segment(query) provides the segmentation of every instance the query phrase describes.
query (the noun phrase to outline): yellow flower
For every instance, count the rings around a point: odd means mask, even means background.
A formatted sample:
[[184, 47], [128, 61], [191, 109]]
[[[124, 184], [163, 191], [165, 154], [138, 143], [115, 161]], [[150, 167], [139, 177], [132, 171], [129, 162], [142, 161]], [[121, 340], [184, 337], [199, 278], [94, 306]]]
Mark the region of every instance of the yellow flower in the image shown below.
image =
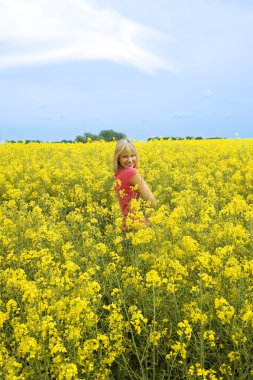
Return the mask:
[[210, 347], [214, 348], [215, 347], [216, 347], [215, 339], [216, 341], [215, 331], [213, 330], [207, 330], [203, 332], [203, 336], [204, 340], [208, 341], [210, 345]]
[[78, 373], [78, 370], [76, 365], [72, 363], [61, 364], [59, 371], [59, 377], [58, 375], [59, 380], [71, 380], [75, 378]]
[[171, 345], [172, 351], [170, 351], [170, 353], [166, 355], [166, 358], [167, 360], [172, 358], [178, 355], [183, 359], [186, 359], [187, 355], [186, 346], [187, 348], [186, 344], [178, 341]]
[[182, 337], [186, 337], [187, 340], [190, 340], [192, 333], [192, 328], [187, 319], [183, 321], [178, 323], [177, 325], [179, 328], [179, 330], [177, 330], [177, 334]]
[[146, 286], [149, 287], [153, 286], [156, 287], [160, 287], [163, 283], [163, 281], [156, 270], [150, 270], [146, 275]]
[[234, 312], [234, 307], [230, 305], [228, 301], [222, 297], [221, 298], [217, 298], [215, 299], [215, 303], [216, 313], [222, 324], [230, 323], [231, 320], [234, 315], [235, 311]]
[[136, 332], [138, 335], [140, 334], [142, 330], [141, 326], [143, 325], [141, 324], [146, 324], [148, 320], [143, 315], [141, 311], [134, 305], [129, 307], [130, 319], [130, 323], [134, 328]]
[[227, 375], [232, 376], [233, 372], [232, 374], [232, 370], [230, 366], [224, 363], [219, 367], [220, 372], [224, 375]]
[[186, 304], [184, 308], [188, 317], [192, 323], [196, 323], [200, 322], [203, 325], [207, 322], [208, 318], [206, 314], [202, 312], [200, 308], [198, 306], [197, 302], [194, 302], [194, 301], [189, 304]]
[[0, 311], [0, 329], [2, 329], [5, 321], [7, 321], [9, 316], [8, 317], [8, 313], [3, 313], [5, 312]]
[[253, 325], [253, 312], [252, 310], [248, 310], [243, 314], [242, 319], [242, 320], [246, 325], [251, 323], [252, 327]]
[[240, 359], [240, 353], [237, 351], [231, 351], [228, 355], [228, 357], [232, 363], [233, 362], [236, 361]]
[[22, 357], [28, 356], [27, 357], [28, 360], [38, 358], [41, 353], [41, 347], [38, 343], [35, 338], [27, 336], [24, 336], [22, 340], [20, 341], [18, 349], [18, 354]]

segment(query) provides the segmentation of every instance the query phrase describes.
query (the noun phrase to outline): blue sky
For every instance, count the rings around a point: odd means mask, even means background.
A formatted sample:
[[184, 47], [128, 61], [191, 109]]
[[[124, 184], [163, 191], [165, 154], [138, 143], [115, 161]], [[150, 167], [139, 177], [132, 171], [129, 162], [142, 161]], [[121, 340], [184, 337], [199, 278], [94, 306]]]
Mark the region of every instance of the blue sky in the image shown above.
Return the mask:
[[0, 0], [0, 141], [31, 139], [46, 141], [74, 140], [76, 136], [85, 132], [98, 133], [105, 128], [123, 132], [133, 139], [145, 139], [152, 136], [193, 136], [234, 138], [238, 133], [240, 138], [253, 138], [253, 2], [249, 0], [105, 0]]

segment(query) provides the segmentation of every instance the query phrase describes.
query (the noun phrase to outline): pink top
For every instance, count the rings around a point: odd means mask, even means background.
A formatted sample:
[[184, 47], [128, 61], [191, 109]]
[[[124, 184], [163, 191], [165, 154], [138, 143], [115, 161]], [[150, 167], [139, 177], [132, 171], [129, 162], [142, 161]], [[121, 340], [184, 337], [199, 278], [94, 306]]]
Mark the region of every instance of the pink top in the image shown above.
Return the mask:
[[124, 218], [125, 219], [130, 209], [131, 200], [133, 199], [137, 199], [141, 196], [138, 190], [133, 190], [133, 186], [131, 183], [131, 178], [137, 173], [137, 169], [135, 168], [120, 168], [114, 177], [115, 181], [115, 189], [120, 205]]

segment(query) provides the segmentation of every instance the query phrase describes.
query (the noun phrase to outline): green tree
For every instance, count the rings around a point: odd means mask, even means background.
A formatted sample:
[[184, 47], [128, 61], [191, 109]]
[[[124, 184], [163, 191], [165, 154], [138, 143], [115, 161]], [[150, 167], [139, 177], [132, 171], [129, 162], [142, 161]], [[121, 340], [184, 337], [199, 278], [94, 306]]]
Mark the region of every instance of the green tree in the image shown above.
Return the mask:
[[99, 134], [99, 138], [100, 138], [106, 141], [111, 141], [116, 140], [116, 141], [120, 140], [127, 137], [126, 136], [124, 133], [113, 131], [115, 130], [109, 129], [111, 130], [102, 130]]
[[99, 139], [99, 136], [95, 134], [93, 134], [89, 132], [85, 132], [83, 136], [84, 136], [85, 141], [88, 141], [86, 140], [91, 139], [93, 141], [95, 141]]
[[84, 143], [88, 141], [88, 139], [93, 140], [91, 141], [96, 141], [101, 139], [108, 142], [111, 141], [115, 140], [117, 141], [121, 139], [126, 138], [126, 136], [124, 133], [113, 131], [115, 130], [109, 129], [111, 130], [103, 130], [98, 134], [100, 135], [93, 134], [89, 132], [86, 132], [82, 135], [77, 135], [75, 141], [78, 142], [82, 142]]
[[85, 137], [80, 135], [76, 136], [76, 137], [75, 141], [78, 142], [82, 142], [82, 143], [86, 142]]
[[89, 140], [87, 139], [92, 139], [90, 140], [95, 141], [99, 139], [98, 135], [93, 134], [89, 132], [86, 132], [82, 135], [80, 135], [76, 136], [76, 137], [75, 141], [78, 142], [86, 143]]

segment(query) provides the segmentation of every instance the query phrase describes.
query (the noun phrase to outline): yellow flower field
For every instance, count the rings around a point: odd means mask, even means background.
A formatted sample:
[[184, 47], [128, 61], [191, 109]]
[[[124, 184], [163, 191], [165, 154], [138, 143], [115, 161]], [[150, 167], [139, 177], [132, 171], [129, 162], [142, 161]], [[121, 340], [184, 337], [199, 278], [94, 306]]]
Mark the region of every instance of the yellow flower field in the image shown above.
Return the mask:
[[115, 143], [102, 142], [66, 144], [49, 143], [11, 144], [0, 145], [0, 342], [0, 379], [8, 380], [141, 379], [205, 380], [228, 379], [253, 379], [253, 140], [162, 141], [136, 142], [141, 161], [140, 171], [158, 200], [158, 206], [150, 218], [152, 227], [139, 228], [123, 237], [121, 233], [121, 215], [114, 191], [111, 164]]

